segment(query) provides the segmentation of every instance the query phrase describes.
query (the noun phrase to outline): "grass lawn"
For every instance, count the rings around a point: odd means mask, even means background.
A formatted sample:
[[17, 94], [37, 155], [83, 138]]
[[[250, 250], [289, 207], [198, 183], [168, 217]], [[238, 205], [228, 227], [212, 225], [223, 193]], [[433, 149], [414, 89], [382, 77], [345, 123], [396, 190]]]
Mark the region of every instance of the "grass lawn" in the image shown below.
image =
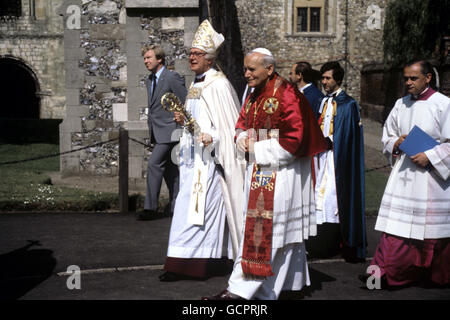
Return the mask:
[[[59, 171], [59, 156], [45, 159], [6, 165], [0, 165], [0, 178], [2, 183], [0, 185], [0, 211], [33, 210], [72, 211], [93, 211], [118, 210], [118, 194], [86, 191], [73, 188], [59, 187], [53, 186], [47, 173], [53, 171]], [[55, 144], [33, 143], [35, 144], [0, 144], [0, 163], [25, 159], [51, 154], [59, 153], [59, 146]]]
[[365, 173], [365, 200], [366, 214], [377, 214], [386, 185], [389, 178], [387, 174], [380, 171], [373, 171]]
[[[31, 210], [54, 211], [95, 211], [118, 210], [118, 194], [110, 193], [86, 191], [74, 188], [61, 187], [53, 186], [47, 173], [59, 171], [59, 156], [50, 158], [8, 165], [0, 165], [0, 211]], [[55, 144], [33, 143], [35, 144], [0, 144], [0, 163], [31, 158], [49, 154], [59, 153], [59, 146]], [[371, 214], [377, 213], [388, 178], [387, 174], [379, 171], [366, 172], [366, 213]], [[142, 198], [137, 201], [142, 203]]]

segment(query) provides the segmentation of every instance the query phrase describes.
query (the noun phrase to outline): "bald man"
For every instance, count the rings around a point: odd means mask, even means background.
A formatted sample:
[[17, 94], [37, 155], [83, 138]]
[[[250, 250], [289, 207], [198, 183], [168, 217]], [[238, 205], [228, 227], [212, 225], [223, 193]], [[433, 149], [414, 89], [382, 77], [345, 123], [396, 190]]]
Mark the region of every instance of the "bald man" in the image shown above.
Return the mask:
[[275, 59], [268, 49], [258, 48], [246, 55], [244, 62], [245, 77], [249, 87], [255, 89], [245, 101], [236, 126], [236, 148], [246, 156], [246, 174], [244, 190], [247, 199], [244, 237], [226, 290], [215, 296], [202, 298], [208, 300], [253, 299], [276, 300], [282, 290], [299, 290], [305, 285], [310, 285], [304, 240], [316, 233], [313, 190], [311, 175], [311, 156], [326, 149], [326, 142], [323, 136], [306, 99], [291, 83], [277, 74], [275, 70]]

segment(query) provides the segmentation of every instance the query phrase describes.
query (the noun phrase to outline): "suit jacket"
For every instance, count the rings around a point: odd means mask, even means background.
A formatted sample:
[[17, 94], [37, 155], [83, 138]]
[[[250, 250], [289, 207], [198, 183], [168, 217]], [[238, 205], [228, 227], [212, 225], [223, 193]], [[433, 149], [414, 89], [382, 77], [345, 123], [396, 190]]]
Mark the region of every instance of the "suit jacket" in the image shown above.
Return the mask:
[[150, 138], [152, 138], [152, 134], [156, 143], [168, 143], [178, 141], [178, 139], [172, 140], [172, 132], [179, 127], [173, 120], [174, 116], [173, 112], [169, 112], [163, 109], [161, 103], [161, 98], [165, 93], [170, 92], [174, 93], [180, 100], [184, 104], [187, 93], [184, 78], [177, 73], [166, 68], [164, 68], [156, 85], [155, 93], [151, 96], [151, 88], [152, 84], [151, 77], [147, 78], [148, 108], [149, 108], [148, 115], [148, 122]]
[[321, 115], [319, 115], [319, 111], [322, 100], [325, 96], [317, 87], [312, 84], [305, 89], [304, 89], [303, 93], [307, 99], [310, 104], [316, 118], [317, 118]]

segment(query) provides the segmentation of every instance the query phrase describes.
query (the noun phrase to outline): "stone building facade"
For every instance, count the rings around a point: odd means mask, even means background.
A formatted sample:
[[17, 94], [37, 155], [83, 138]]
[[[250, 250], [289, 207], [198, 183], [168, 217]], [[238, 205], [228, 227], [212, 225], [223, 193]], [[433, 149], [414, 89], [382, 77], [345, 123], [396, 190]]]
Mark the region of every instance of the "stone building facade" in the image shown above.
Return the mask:
[[129, 132], [129, 178], [132, 187], [143, 186], [149, 154], [149, 149], [143, 145], [150, 145], [147, 122], [147, 96], [145, 80], [149, 73], [144, 65], [141, 49], [145, 44], [157, 44], [162, 46], [167, 55], [166, 66], [184, 76], [188, 85], [194, 78], [188, 67], [187, 53], [199, 22], [199, 1], [108, 0], [100, 1], [76, 1], [65, 1], [59, 12], [64, 16], [65, 31], [64, 35], [66, 82], [66, 115], [60, 127], [60, 151], [70, 151], [100, 142], [106, 143], [61, 156], [61, 169], [64, 174], [81, 174], [118, 175], [118, 144], [116, 140], [120, 128], [126, 128]]
[[11, 20], [0, 20], [0, 61], [6, 57], [23, 63], [34, 75], [38, 84], [37, 94], [40, 99], [40, 118], [63, 118], [60, 128], [60, 149], [63, 153], [102, 142], [106, 143], [61, 156], [61, 170], [63, 174], [118, 175], [118, 145], [116, 140], [119, 128], [126, 128], [133, 139], [129, 141], [129, 175], [131, 184], [143, 184], [150, 150], [140, 143], [149, 145], [146, 115], [147, 99], [145, 80], [148, 74], [143, 62], [141, 47], [145, 44], [160, 44], [167, 53], [167, 67], [176, 71], [185, 77], [187, 87], [192, 82], [193, 75], [188, 66], [188, 51], [197, 27], [204, 18], [210, 18], [217, 31], [223, 33], [226, 39], [218, 58], [219, 64], [235, 87], [238, 94], [242, 94], [245, 84], [242, 72], [243, 56], [255, 47], [265, 47], [272, 51], [278, 62], [277, 68], [280, 74], [287, 77], [292, 64], [301, 60], [309, 61], [317, 71], [327, 61], [338, 60], [346, 71], [343, 88], [359, 102], [363, 110], [384, 102], [374, 92], [382, 90], [383, 79], [378, 72], [383, 63], [383, 46], [382, 41], [384, 13], [389, 0], [149, 0], [18, 0], [21, 4], [22, 17]]
[[[256, 47], [265, 47], [272, 51], [278, 62], [278, 69], [283, 76], [287, 77], [293, 63], [303, 60], [309, 61], [315, 69], [319, 69], [322, 64], [328, 61], [339, 60], [341, 64], [347, 71], [344, 86], [350, 95], [359, 101], [360, 95], [360, 83], [361, 71], [364, 65], [383, 62], [382, 34], [384, 13], [385, 8], [388, 1], [384, 0], [357, 1], [337, 0], [326, 0], [322, 1], [308, 0], [301, 1], [295, 0], [275, 0], [271, 1], [251, 0], [235, 0], [242, 42], [243, 51], [247, 52]], [[311, 8], [320, 8], [320, 31], [302, 30], [295, 22], [299, 20], [298, 15], [303, 9], [307, 13], [311, 12]], [[306, 16], [306, 21], [311, 17]], [[309, 8], [309, 12], [303, 8]]]
[[20, 59], [32, 69], [38, 80], [42, 99], [40, 117], [63, 118], [60, 128], [60, 152], [71, 151], [100, 142], [106, 143], [61, 156], [61, 171], [66, 174], [118, 175], [118, 145], [116, 140], [119, 128], [127, 128], [130, 134], [129, 169], [130, 182], [138, 184], [144, 181], [149, 150], [139, 143], [149, 144], [146, 118], [147, 96], [144, 80], [149, 75], [143, 63], [141, 48], [144, 44], [152, 43], [162, 45], [168, 57], [166, 66], [184, 75], [187, 87], [194, 77], [189, 69], [187, 53], [197, 27], [203, 18], [209, 18], [217, 30], [225, 35], [226, 42], [219, 57], [219, 64], [240, 94], [245, 85], [242, 73], [243, 54], [256, 47], [267, 47], [277, 57], [279, 73], [287, 78], [292, 63], [307, 59], [317, 70], [326, 61], [339, 60], [347, 72], [344, 86], [350, 94], [359, 100], [361, 71], [365, 65], [382, 62], [382, 19], [387, 0], [356, 1], [336, 0], [214, 0], [65, 0], [39, 1], [21, 0], [23, 16], [13, 22], [1, 22], [2, 38], [0, 53]]
[[[23, 101], [25, 105], [32, 100], [32, 109], [24, 113], [17, 113], [29, 117], [45, 119], [62, 119], [65, 115], [65, 88], [64, 61], [64, 47], [63, 40], [64, 28], [61, 17], [56, 12], [64, 0], [3, 0], [0, 9], [0, 71], [5, 82], [0, 87], [5, 107], [12, 108], [28, 107], [21, 105], [13, 105], [18, 101]], [[32, 92], [22, 91], [17, 91], [15, 97], [10, 88], [20, 87], [31, 81], [30, 87]]]

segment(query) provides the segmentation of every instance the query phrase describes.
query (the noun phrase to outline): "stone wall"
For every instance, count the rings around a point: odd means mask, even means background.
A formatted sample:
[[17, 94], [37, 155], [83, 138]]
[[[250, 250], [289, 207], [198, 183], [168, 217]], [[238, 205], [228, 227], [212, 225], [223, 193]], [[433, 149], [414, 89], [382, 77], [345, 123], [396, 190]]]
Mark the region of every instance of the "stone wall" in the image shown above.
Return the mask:
[[[293, 32], [293, 0], [276, 0], [272, 1], [254, 0], [234, 0], [238, 14], [240, 34], [244, 53], [256, 47], [265, 47], [272, 51], [278, 62], [278, 72], [286, 78], [293, 63], [300, 60], [308, 61], [318, 70], [323, 63], [333, 60], [340, 60], [341, 65], [347, 70], [347, 76], [344, 84], [349, 94], [359, 100], [361, 71], [365, 64], [379, 63], [383, 61], [382, 48], [382, 35], [384, 11], [388, 0], [358, 1], [348, 1], [348, 8], [345, 0], [325, 0], [325, 30], [321, 33], [307, 33], [297, 34]], [[379, 24], [371, 18], [373, 14], [372, 7], [381, 9], [376, 12], [382, 18]], [[346, 27], [346, 18], [348, 18], [348, 31]], [[345, 62], [346, 54], [348, 58]]]
[[171, 1], [167, 4], [154, 0], [141, 1], [137, 0], [66, 0], [60, 11], [64, 16], [65, 26], [64, 30], [67, 105], [66, 116], [60, 127], [60, 151], [68, 151], [91, 145], [97, 142], [107, 142], [102, 145], [61, 156], [61, 170], [64, 175], [77, 174], [118, 175], [118, 141], [108, 141], [118, 137], [118, 130], [122, 127], [128, 129], [130, 137], [137, 141], [129, 140], [129, 175], [131, 184], [143, 185], [147, 167], [147, 160], [151, 152], [141, 144], [150, 145], [147, 122], [147, 95], [145, 81], [149, 73], [144, 64], [141, 49], [146, 44], [158, 44], [166, 51], [166, 67], [175, 70], [184, 76], [188, 85], [192, 80], [193, 76], [188, 67], [187, 58], [187, 51], [199, 23], [198, 12], [198, 1]]
[[30, 4], [30, 0], [22, 0], [22, 16], [14, 19], [0, 19], [0, 58], [12, 57], [22, 62], [31, 69], [38, 81], [38, 86], [41, 92], [36, 93], [41, 97], [40, 110], [40, 118], [52, 118], [54, 119], [63, 118], [64, 114], [65, 95], [64, 74], [64, 61], [63, 26], [62, 19], [57, 13], [58, 8], [62, 5], [63, 0], [34, 0], [34, 11]]
[[[129, 131], [130, 137], [148, 145], [150, 145], [147, 120], [147, 91], [145, 81], [149, 74], [144, 64], [141, 49], [145, 44], [155, 44], [161, 46], [166, 54], [166, 67], [177, 72], [185, 78], [186, 88], [192, 82], [194, 76], [189, 67], [187, 54], [197, 28], [199, 24], [199, 12], [198, 1], [193, 0], [185, 1], [167, 1], [149, 0], [145, 1], [129, 0], [126, 2], [127, 14], [127, 25], [126, 30], [128, 81], [127, 121], [125, 126]], [[130, 140], [129, 151], [129, 170], [130, 184], [137, 187], [144, 184], [147, 171], [147, 161], [150, 154], [149, 150], [136, 142]]]
[[[65, 81], [66, 91], [66, 112], [64, 120], [60, 127], [60, 151], [64, 152], [117, 138], [120, 123], [115, 123], [113, 117], [113, 105], [126, 103], [127, 95], [126, 68], [127, 63], [125, 37], [124, 0], [87, 1], [66, 1], [59, 11], [64, 17], [64, 40], [65, 50], [64, 54], [66, 77]], [[83, 173], [102, 175], [118, 175], [118, 145], [115, 141], [98, 146], [61, 156], [61, 170], [64, 174]]]

